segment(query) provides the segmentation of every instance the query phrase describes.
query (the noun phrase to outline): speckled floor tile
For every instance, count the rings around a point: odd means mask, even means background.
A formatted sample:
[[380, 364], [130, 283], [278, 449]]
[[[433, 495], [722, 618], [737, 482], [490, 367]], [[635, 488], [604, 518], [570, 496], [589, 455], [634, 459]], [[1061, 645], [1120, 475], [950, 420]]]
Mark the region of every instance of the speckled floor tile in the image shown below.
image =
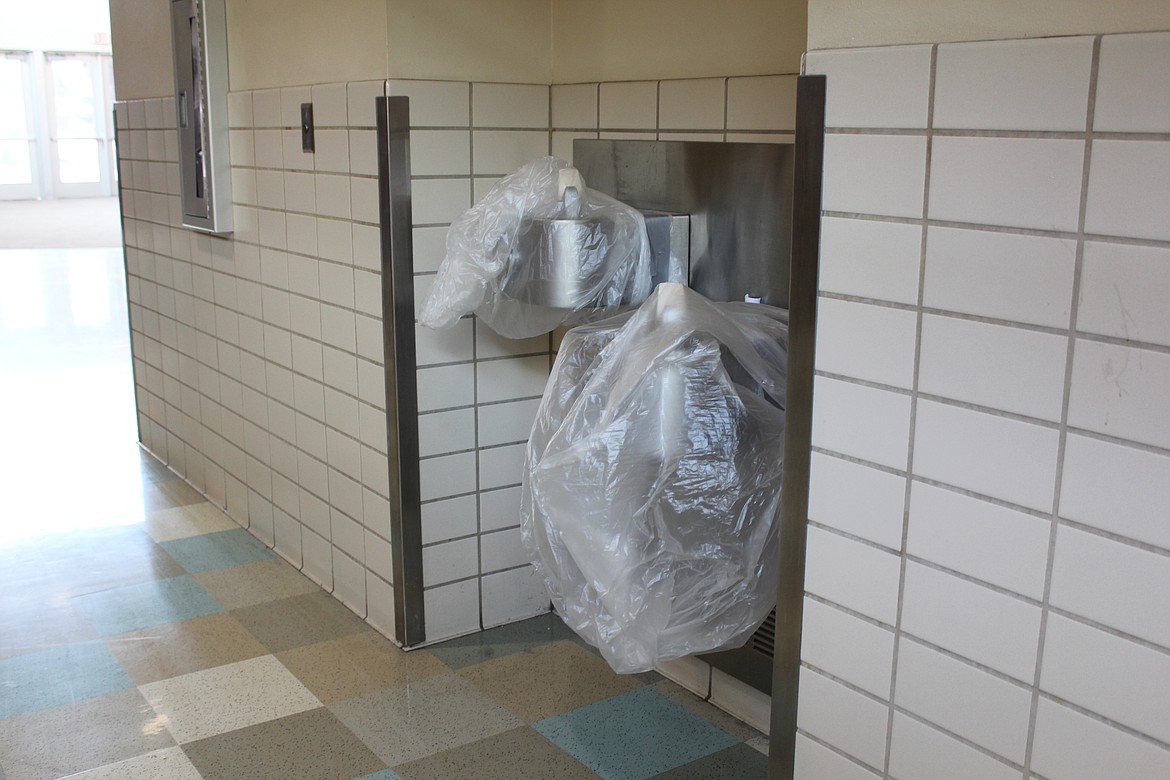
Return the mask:
[[230, 610], [299, 595], [320, 592], [319, 586], [279, 557], [221, 569], [216, 569], [194, 575], [197, 580], [224, 608]]
[[427, 680], [377, 692], [331, 705], [329, 709], [388, 765], [393, 766], [457, 747], [523, 725], [517, 718], [472, 685], [454, 674], [449, 673]]
[[239, 529], [239, 525], [216, 506], [205, 500], [201, 503], [155, 510], [147, 513], [143, 527], [156, 542], [164, 542], [204, 534]]
[[139, 689], [158, 715], [166, 720], [169, 729], [179, 743], [186, 743], [319, 707], [320, 703], [273, 655], [256, 658], [143, 685]]
[[369, 774], [355, 779], [358, 780], [402, 780], [402, 778], [395, 772], [391, 769], [386, 769]]
[[425, 758], [394, 767], [403, 780], [449, 780], [453, 778], [475, 778], [479, 780], [588, 780], [599, 776], [530, 728], [522, 727]]
[[743, 743], [731, 747], [655, 776], [655, 780], [766, 780], [768, 769], [768, 757]]
[[639, 780], [677, 767], [737, 744], [737, 739], [660, 694], [652, 687], [644, 687], [533, 724], [534, 729], [607, 780]]
[[316, 780], [347, 780], [384, 769], [386, 765], [327, 710], [322, 708], [258, 724], [184, 745], [185, 752], [205, 780], [238, 780], [242, 778], [312, 778]]
[[164, 480], [144, 485], [142, 495], [144, 507], [146, 511], [203, 503], [208, 499], [184, 481], [180, 479], [173, 480]]
[[0, 599], [0, 659], [51, 648], [66, 644], [98, 639], [98, 632], [68, 601], [33, 599], [26, 603], [16, 598], [8, 598], [6, 593]]
[[166, 624], [106, 638], [106, 644], [136, 684], [140, 685], [244, 660], [267, 654], [267, 650], [237, 621], [227, 613], [217, 613], [184, 621]]
[[567, 640], [545, 645], [539, 645], [528, 650], [462, 669], [459, 673], [523, 720], [530, 723], [641, 687], [642, 683], [635, 679], [614, 673], [601, 658]]
[[73, 603], [102, 636], [123, 633], [166, 623], [184, 620], [220, 611], [221, 607], [190, 575], [170, 578], [115, 588], [74, 598]]
[[253, 634], [271, 653], [373, 630], [352, 612], [328, 594], [319, 590], [311, 593], [233, 610], [231, 614]]
[[403, 651], [381, 635], [362, 633], [277, 653], [277, 657], [318, 699], [327, 704], [364, 695], [376, 691], [426, 679], [448, 672], [449, 668], [425, 650]]
[[701, 699], [672, 681], [664, 680], [652, 686], [660, 693], [740, 740], [745, 741], [762, 737], [766, 740], [766, 735], [749, 725], [706, 701]]
[[566, 639], [581, 641], [555, 614], [550, 613], [515, 623], [494, 628], [478, 633], [430, 646], [428, 649], [454, 670], [526, 650], [536, 646]]
[[244, 529], [238, 527], [232, 530], [221, 531], [162, 542], [160, 546], [188, 572], [193, 574], [272, 558], [275, 554]]
[[145, 702], [138, 690], [128, 689], [104, 696], [40, 711], [0, 721], [0, 766], [9, 780], [37, 780], [61, 777], [175, 745], [174, 741], [163, 723]]
[[71, 776], [68, 780], [201, 780], [201, 775], [180, 747], [171, 747], [93, 769]]
[[0, 660], [0, 719], [96, 697], [133, 687], [133, 682], [100, 639], [86, 642], [63, 645]]

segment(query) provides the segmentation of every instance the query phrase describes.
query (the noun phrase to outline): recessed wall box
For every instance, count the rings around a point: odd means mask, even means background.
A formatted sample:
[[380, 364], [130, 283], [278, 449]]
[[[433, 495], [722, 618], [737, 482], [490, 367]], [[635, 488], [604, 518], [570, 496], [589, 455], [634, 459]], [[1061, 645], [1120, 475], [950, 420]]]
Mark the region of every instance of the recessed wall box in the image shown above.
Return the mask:
[[228, 149], [226, 20], [223, 0], [172, 0], [171, 9], [180, 171], [182, 225], [213, 233], [228, 233], [232, 231], [232, 206], [230, 168]]

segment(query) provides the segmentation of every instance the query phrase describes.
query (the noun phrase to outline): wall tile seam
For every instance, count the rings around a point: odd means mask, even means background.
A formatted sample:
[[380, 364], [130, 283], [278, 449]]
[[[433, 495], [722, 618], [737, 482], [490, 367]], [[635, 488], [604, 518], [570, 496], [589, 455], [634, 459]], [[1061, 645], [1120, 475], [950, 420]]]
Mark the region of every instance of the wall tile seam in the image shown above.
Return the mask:
[[805, 590], [804, 595], [805, 599], [829, 608], [880, 629], [893, 633], [894, 629], [893, 625], [844, 605], [838, 603], [827, 598]]
[[531, 563], [526, 562], [521, 564], [502, 567], [497, 569], [483, 568], [478, 576], [481, 580], [486, 577], [503, 573], [518, 571], [532, 567]]
[[[923, 306], [878, 298], [822, 290], [817, 294], [823, 299], [862, 304], [882, 308], [914, 313], [921, 311], [925, 314], [951, 319], [1005, 327], [1020, 330], [1060, 336], [1066, 336], [1068, 332], [1067, 328], [1060, 328], [998, 317], [935, 307]], [[1138, 343], [1116, 337], [1101, 335], [1098, 340], [1109, 342]], [[1163, 347], [1170, 353], [1170, 346], [1154, 345]]]
[[[1012, 760], [976, 743], [969, 739], [902, 706], [895, 703], [894, 708], [895, 712], [941, 733], [961, 744], [982, 754], [987, 757], [1004, 764], [1017, 771], [1023, 771], [1023, 764]], [[1026, 775], [1034, 778], [1034, 775]]]
[[1117, 532], [1101, 528], [1060, 515], [1058, 519], [1060, 526], [1064, 527], [1124, 545], [1128, 547], [1164, 557], [1170, 557], [1170, 547], [1163, 547], [1136, 539]]
[[887, 777], [881, 770], [873, 767], [823, 739], [798, 725], [797, 734], [831, 752], [866, 772], [874, 775], [875, 780], [880, 780]]
[[[478, 495], [481, 491], [475, 490], [444, 495], [434, 498], [420, 500], [420, 506], [427, 506], [427, 505], [458, 498], [464, 498]], [[478, 530], [475, 535], [478, 535]]]
[[[537, 351], [533, 352], [522, 352], [514, 354], [496, 355], [472, 358], [468, 360], [448, 361], [448, 362], [420, 365], [419, 370], [425, 369], [467, 365], [474, 364], [499, 362], [509, 360], [542, 357], [548, 354], [547, 351]], [[492, 405], [509, 401], [486, 401], [480, 405]]]
[[[1050, 603], [1046, 606], [1050, 614], [1055, 614], [1073, 622], [1092, 628], [1098, 631], [1139, 646], [1163, 656], [1170, 658], [1170, 646], [1137, 636], [1120, 629], [1101, 622], [1093, 618], [1082, 615], [1068, 608], [1055, 606]], [[1043, 690], [1043, 686], [1038, 684], [1037, 688]]]
[[1154, 747], [1170, 753], [1170, 742], [1166, 742], [1146, 734], [1134, 728], [1095, 711], [1046, 691], [1041, 690], [1039, 694], [1040, 699], [1062, 706], [1105, 726], [1109, 727], [1147, 743]]
[[426, 455], [419, 458], [420, 463], [454, 455], [473, 453], [479, 452], [483, 453], [524, 444], [526, 444], [528, 440], [516, 440], [500, 444], [482, 445], [452, 450], [446, 450]]

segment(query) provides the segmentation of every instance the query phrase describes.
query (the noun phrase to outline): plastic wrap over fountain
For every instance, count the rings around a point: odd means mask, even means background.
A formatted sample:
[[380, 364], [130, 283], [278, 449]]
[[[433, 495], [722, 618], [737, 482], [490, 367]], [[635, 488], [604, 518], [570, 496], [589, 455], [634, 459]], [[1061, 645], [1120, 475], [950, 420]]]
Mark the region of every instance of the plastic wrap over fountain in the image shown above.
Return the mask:
[[540, 406], [528, 447], [522, 494], [522, 535], [560, 615], [572, 629], [596, 647], [618, 672], [646, 671], [667, 660], [743, 644], [774, 607], [778, 572], [777, 542], [784, 434], [787, 327], [785, 311], [767, 305], [711, 302], [681, 284], [661, 284], [639, 310], [569, 331], [562, 344]]

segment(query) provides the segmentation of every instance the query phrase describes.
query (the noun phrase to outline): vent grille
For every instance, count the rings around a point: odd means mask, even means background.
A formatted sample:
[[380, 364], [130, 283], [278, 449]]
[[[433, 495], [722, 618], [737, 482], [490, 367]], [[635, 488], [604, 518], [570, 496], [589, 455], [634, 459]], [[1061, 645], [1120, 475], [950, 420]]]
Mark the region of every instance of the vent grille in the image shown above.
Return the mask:
[[753, 650], [770, 658], [774, 658], [775, 648], [776, 612], [774, 608], [764, 622], [751, 637], [750, 645]]

